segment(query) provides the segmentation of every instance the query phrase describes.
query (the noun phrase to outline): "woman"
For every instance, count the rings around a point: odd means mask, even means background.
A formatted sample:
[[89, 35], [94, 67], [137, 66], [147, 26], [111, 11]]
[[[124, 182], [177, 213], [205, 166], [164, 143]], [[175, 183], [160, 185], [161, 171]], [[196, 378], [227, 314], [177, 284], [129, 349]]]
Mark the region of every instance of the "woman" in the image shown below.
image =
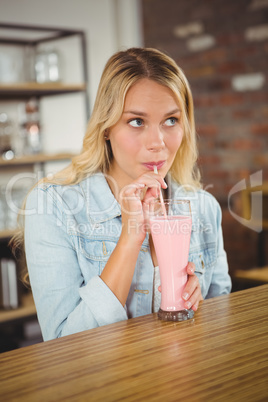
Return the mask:
[[[188, 280], [184, 292], [185, 308], [196, 311], [200, 300], [230, 292], [230, 279], [223, 244], [221, 226], [221, 213], [218, 203], [210, 194], [200, 190], [199, 175], [196, 165], [197, 155], [192, 96], [185, 75], [172, 59], [155, 49], [133, 48], [116, 54], [109, 59], [102, 75], [93, 112], [88, 125], [81, 154], [74, 158], [70, 166], [56, 175], [52, 180], [43, 180], [32, 190], [27, 199], [25, 223], [25, 247], [29, 276], [44, 340], [47, 340], [156, 311], [159, 307], [158, 280], [156, 275], [154, 288], [154, 268], [158, 265], [150, 234], [146, 230], [146, 214], [150, 200], [158, 198], [161, 190], [165, 198], [188, 197], [191, 201], [193, 224], [189, 261], [187, 268]], [[153, 173], [156, 165], [158, 173]]]

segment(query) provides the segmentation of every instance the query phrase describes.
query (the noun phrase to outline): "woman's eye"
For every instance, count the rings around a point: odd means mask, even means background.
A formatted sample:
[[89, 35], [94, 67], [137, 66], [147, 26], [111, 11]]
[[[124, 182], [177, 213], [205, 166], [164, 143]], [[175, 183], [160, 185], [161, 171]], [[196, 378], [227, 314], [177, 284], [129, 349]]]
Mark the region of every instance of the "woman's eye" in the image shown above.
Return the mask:
[[178, 121], [178, 119], [173, 117], [169, 118], [165, 121], [165, 123], [168, 127], [169, 126], [174, 126]]
[[143, 126], [143, 120], [138, 118], [134, 119], [133, 118], [130, 122], [129, 120], [129, 123], [131, 126], [137, 128], [135, 127], [139, 127]]

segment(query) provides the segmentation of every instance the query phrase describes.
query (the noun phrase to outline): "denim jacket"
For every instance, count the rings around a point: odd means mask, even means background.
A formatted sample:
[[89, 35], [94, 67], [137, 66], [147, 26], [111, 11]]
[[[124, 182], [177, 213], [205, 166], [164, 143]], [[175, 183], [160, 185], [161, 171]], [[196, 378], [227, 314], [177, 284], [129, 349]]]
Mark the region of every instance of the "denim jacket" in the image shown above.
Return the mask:
[[[100, 277], [102, 271], [118, 241], [121, 231], [121, 213], [120, 206], [114, 197], [103, 174], [98, 173], [85, 179], [77, 185], [63, 186], [46, 183], [36, 186], [27, 198], [25, 222], [25, 247], [27, 263], [33, 295], [44, 340], [48, 340], [100, 326], [151, 313], [152, 309], [153, 280], [154, 269], [150, 253], [148, 234], [145, 239], [139, 253], [126, 305], [122, 305]], [[169, 198], [190, 198], [192, 215], [192, 229], [189, 258], [195, 265], [195, 272], [200, 282], [203, 298], [210, 298], [230, 292], [231, 286], [226, 255], [223, 246], [221, 223], [221, 211], [219, 205], [213, 196], [202, 190], [187, 192], [169, 178]]]

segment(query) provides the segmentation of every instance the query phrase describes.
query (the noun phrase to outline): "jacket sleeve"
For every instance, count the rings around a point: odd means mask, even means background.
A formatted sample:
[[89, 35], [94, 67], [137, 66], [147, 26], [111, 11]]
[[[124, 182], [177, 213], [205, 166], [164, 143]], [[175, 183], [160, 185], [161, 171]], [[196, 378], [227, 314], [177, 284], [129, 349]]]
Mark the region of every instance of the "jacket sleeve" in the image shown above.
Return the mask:
[[213, 272], [211, 281], [206, 298], [210, 298], [230, 293], [231, 289], [231, 279], [228, 272], [228, 267], [227, 256], [224, 247], [222, 228], [221, 221], [222, 223], [222, 214], [220, 206], [215, 199], [215, 208], [213, 208], [216, 214], [213, 218], [217, 221], [215, 222], [216, 232], [216, 253], [217, 257], [215, 266]]
[[53, 185], [43, 188], [37, 187], [28, 195], [25, 213], [25, 251], [30, 280], [38, 317], [44, 340], [48, 340], [104, 325], [127, 319], [126, 311], [119, 301], [99, 276], [94, 276], [86, 284], [79, 266], [77, 253], [72, 243], [71, 236], [67, 234], [66, 222], [60, 197], [53, 192]]

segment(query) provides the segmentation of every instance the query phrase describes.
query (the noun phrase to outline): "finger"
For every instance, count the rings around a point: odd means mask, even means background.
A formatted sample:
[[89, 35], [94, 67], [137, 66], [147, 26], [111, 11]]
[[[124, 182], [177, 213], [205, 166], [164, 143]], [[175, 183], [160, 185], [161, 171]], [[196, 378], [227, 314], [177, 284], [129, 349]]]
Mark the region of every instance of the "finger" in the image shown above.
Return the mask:
[[190, 308], [195, 311], [198, 309], [199, 303], [199, 302], [203, 300], [202, 296], [196, 291], [189, 300], [190, 301], [185, 302], [185, 307], [186, 309], [190, 309]]
[[137, 182], [142, 183], [149, 187], [157, 185], [165, 189], [167, 188], [167, 184], [163, 178], [158, 174], [150, 173], [146, 173], [138, 178], [137, 181]]
[[187, 274], [190, 275], [194, 275], [195, 269], [195, 264], [192, 262], [188, 262], [187, 269], [186, 267], [187, 271]]
[[160, 183], [161, 181], [161, 187], [165, 189], [168, 187], [166, 182], [165, 182], [164, 178], [161, 177], [159, 173], [153, 173], [158, 179], [160, 176], [161, 180]]
[[132, 200], [136, 197], [138, 197], [140, 201], [148, 203], [148, 200], [157, 198], [159, 196], [160, 190], [160, 184], [155, 180], [146, 180], [147, 184], [143, 183], [132, 183], [122, 189], [119, 195], [119, 202], [125, 201], [126, 202]]
[[160, 190], [161, 191], [159, 187], [152, 187], [154, 188], [149, 188], [144, 195], [143, 202], [149, 204], [154, 200], [158, 198], [160, 194]]
[[160, 178], [160, 181], [158, 180], [159, 181], [161, 186], [163, 189], [167, 189], [168, 186], [166, 182], [161, 176], [157, 175], [157, 178]]
[[199, 300], [193, 304], [191, 308], [192, 308], [193, 311], [197, 311], [197, 310], [199, 306], [199, 302], [203, 300], [202, 299], [200, 300]]
[[135, 192], [143, 189], [146, 186], [142, 183], [132, 183], [124, 187], [120, 193], [120, 197], [124, 197], [125, 198], [130, 197], [136, 194], [135, 193]]
[[199, 285], [199, 283], [198, 279], [196, 275], [190, 275], [188, 278], [188, 280], [183, 292], [182, 297], [185, 301], [189, 300], [190, 297], [195, 290]]
[[198, 279], [196, 275], [191, 275], [193, 276], [189, 276], [189, 278], [184, 290], [182, 297], [185, 301], [185, 308], [189, 309], [190, 308], [194, 305], [198, 307], [198, 305], [199, 301], [203, 299], [202, 297], [200, 284]]
[[185, 308], [188, 309], [192, 308], [195, 312], [198, 308], [199, 303], [202, 299], [202, 298], [201, 294], [198, 289], [196, 289], [189, 299], [189, 300], [185, 302]]
[[119, 195], [119, 201], [122, 207], [123, 203], [124, 205], [136, 203], [137, 203], [138, 200], [139, 210], [141, 206], [141, 194], [144, 189], [144, 184], [138, 183], [131, 183], [131, 184], [127, 186], [122, 189]]

